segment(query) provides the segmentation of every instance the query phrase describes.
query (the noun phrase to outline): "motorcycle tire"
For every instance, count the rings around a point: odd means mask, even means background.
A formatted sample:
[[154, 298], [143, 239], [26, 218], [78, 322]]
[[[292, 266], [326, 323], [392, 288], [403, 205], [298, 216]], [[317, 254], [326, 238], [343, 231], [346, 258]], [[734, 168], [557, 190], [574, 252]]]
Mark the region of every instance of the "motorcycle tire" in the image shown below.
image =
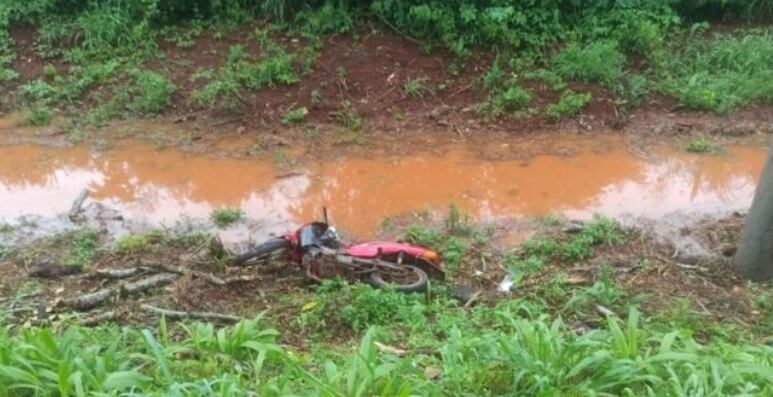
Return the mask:
[[269, 240], [257, 246], [253, 249], [243, 254], [237, 255], [234, 259], [234, 264], [238, 266], [245, 266], [250, 264], [268, 259], [273, 256], [277, 256], [282, 253], [288, 250], [290, 243], [284, 238], [278, 237]]
[[409, 265], [404, 265], [402, 266], [410, 270], [418, 276], [418, 280], [409, 284], [398, 284], [384, 281], [382, 275], [375, 271], [370, 273], [366, 279], [366, 282], [374, 288], [383, 288], [392, 287], [395, 291], [407, 293], [420, 292], [426, 291], [429, 280], [427, 273], [423, 270], [415, 266]]

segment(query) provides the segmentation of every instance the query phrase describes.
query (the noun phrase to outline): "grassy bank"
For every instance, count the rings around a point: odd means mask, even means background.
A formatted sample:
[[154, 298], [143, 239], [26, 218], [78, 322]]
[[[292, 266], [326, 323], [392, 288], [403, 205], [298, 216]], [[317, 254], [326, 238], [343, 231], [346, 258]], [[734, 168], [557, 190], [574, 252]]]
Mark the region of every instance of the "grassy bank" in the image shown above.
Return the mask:
[[[286, 277], [296, 271], [285, 266], [243, 270], [262, 279], [220, 289], [198, 279], [183, 279], [139, 297], [125, 296], [104, 308], [119, 314], [115, 321], [89, 328], [77, 324], [89, 314], [76, 314], [55, 303], [46, 321], [24, 316], [26, 305], [39, 298], [64, 301], [90, 284], [91, 275], [35, 280], [14, 272], [41, 256], [54, 254], [80, 261], [64, 265], [103, 270], [125, 268], [130, 263], [172, 262], [207, 240], [201, 234], [175, 234], [168, 230], [124, 237], [115, 242], [99, 244], [97, 236], [84, 230], [4, 250], [2, 304], [14, 310], [0, 313], [0, 390], [6, 396], [59, 395], [276, 395], [365, 396], [381, 395], [538, 396], [684, 396], [688, 395], [767, 396], [773, 391], [773, 351], [769, 337], [773, 327], [773, 292], [768, 285], [747, 285], [728, 272], [725, 258], [706, 258], [693, 268], [682, 269], [666, 255], [672, 248], [602, 217], [581, 224], [551, 217], [534, 220], [534, 235], [521, 243], [509, 247], [488, 226], [475, 224], [452, 206], [442, 223], [424, 220], [412, 225], [392, 219], [384, 227], [406, 239], [442, 250], [448, 271], [446, 282], [435, 282], [427, 294], [408, 295], [333, 279], [315, 287]], [[231, 326], [173, 321], [142, 315], [142, 303], [180, 309], [240, 313], [252, 318]], [[707, 231], [733, 242], [741, 223], [734, 218], [706, 227]], [[222, 262], [212, 258], [189, 264], [194, 269], [223, 275]], [[459, 301], [452, 291], [459, 284], [481, 289], [474, 302]], [[508, 294], [495, 292], [504, 274], [514, 282]]]
[[[397, 121], [404, 116], [402, 107], [414, 103], [443, 103], [464, 92], [462, 106], [474, 106], [482, 119], [521, 118], [567, 119], [597, 107], [623, 118], [643, 105], [665, 96], [674, 99], [680, 108], [724, 113], [753, 104], [770, 104], [773, 91], [767, 83], [773, 75], [773, 41], [768, 27], [724, 29], [722, 23], [750, 22], [754, 27], [771, 16], [770, 1], [686, 2], [553, 1], [547, 4], [528, 2], [437, 2], [380, 0], [357, 4], [341, 1], [297, 2], [180, 2], [171, 0], [74, 2], [45, 0], [22, 2], [0, 0], [0, 84], [5, 92], [0, 107], [26, 110], [25, 123], [46, 126], [57, 115], [70, 116], [66, 128], [75, 131], [84, 126], [102, 126], [114, 119], [197, 112], [257, 114], [263, 123], [304, 125], [309, 119], [326, 121], [357, 132], [364, 126], [362, 113], [377, 112], [367, 107], [368, 92], [358, 92], [357, 86], [371, 84], [340, 65], [318, 66], [327, 62], [328, 39], [342, 34], [356, 41], [378, 29], [412, 44], [414, 54], [436, 54], [449, 64], [444, 75], [431, 76], [409, 69], [377, 94], [388, 98], [397, 84], [392, 114]], [[272, 87], [306, 86], [290, 94]], [[270, 112], [255, 109], [277, 104]]]

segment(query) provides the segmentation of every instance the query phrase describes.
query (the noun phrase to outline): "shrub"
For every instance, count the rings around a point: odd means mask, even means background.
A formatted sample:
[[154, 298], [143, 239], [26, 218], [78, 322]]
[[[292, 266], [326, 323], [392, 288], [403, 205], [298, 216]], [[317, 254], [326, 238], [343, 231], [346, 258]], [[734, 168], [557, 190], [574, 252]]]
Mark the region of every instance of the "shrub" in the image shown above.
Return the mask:
[[27, 112], [26, 119], [26, 123], [36, 126], [43, 126], [48, 125], [51, 121], [54, 115], [53, 111], [49, 108], [43, 105], [39, 105], [34, 107]]
[[554, 69], [562, 78], [584, 82], [599, 82], [607, 85], [611, 85], [619, 80], [622, 75], [626, 57], [618, 50], [617, 43], [613, 41], [598, 41], [584, 46], [573, 43], [562, 50], [553, 58]]
[[576, 115], [591, 101], [592, 97], [590, 93], [578, 94], [570, 90], [565, 90], [558, 103], [550, 104], [546, 109], [546, 114], [555, 121], [563, 117]]
[[129, 110], [135, 113], [143, 115], [151, 115], [161, 112], [168, 107], [171, 102], [171, 98], [176, 88], [174, 84], [165, 76], [152, 71], [142, 71], [134, 74], [132, 84], [129, 89], [129, 93], [131, 100], [127, 106]]
[[211, 213], [211, 218], [217, 226], [222, 228], [230, 225], [242, 219], [244, 213], [239, 209], [233, 209], [227, 208], [225, 209], [217, 209]]
[[118, 239], [115, 244], [115, 250], [120, 253], [125, 254], [129, 254], [141, 252], [147, 250], [150, 246], [151, 242], [148, 236], [140, 234], [128, 234]]
[[283, 116], [281, 121], [285, 124], [297, 124], [302, 122], [305, 118], [309, 111], [304, 107], [300, 107], [287, 111]]

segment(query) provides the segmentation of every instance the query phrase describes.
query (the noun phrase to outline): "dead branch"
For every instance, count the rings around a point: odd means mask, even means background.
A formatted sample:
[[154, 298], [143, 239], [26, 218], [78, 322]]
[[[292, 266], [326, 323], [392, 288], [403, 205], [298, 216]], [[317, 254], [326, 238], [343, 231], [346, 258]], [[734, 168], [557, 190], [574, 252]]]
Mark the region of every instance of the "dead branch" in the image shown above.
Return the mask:
[[259, 280], [263, 280], [272, 277], [263, 276], [243, 275], [241, 276], [234, 276], [224, 279], [225, 283], [228, 284], [245, 283], [254, 281]]
[[374, 344], [377, 349], [383, 353], [392, 354], [398, 356], [404, 356], [409, 353], [407, 350], [392, 346], [383, 344], [375, 340]]
[[141, 274], [147, 270], [140, 267], [135, 267], [131, 268], [111, 269], [99, 269], [94, 272], [99, 277], [115, 280], [129, 278]]
[[690, 265], [677, 262], [674, 262], [674, 265], [684, 270], [695, 271], [704, 272], [708, 272], [708, 269], [704, 267], [695, 265]]
[[120, 291], [125, 294], [133, 294], [145, 291], [154, 287], [168, 284], [178, 278], [178, 274], [166, 273], [160, 273], [134, 282], [126, 283], [120, 286]]
[[81, 207], [89, 195], [89, 189], [83, 189], [76, 198], [73, 202], [72, 206], [68, 214], [68, 218], [69, 218], [71, 222], [75, 222], [79, 219], [79, 215], [81, 211]]
[[107, 288], [76, 297], [67, 304], [76, 310], [86, 311], [94, 308], [104, 303], [104, 302], [117, 295], [119, 290], [116, 288]]
[[208, 312], [186, 312], [160, 308], [150, 305], [144, 304], [140, 306], [144, 311], [169, 318], [174, 319], [195, 319], [213, 321], [211, 320], [233, 323], [240, 322], [242, 318], [235, 316], [225, 314]]
[[113, 321], [118, 317], [116, 312], [113, 310], [112, 310], [92, 316], [81, 319], [78, 324], [82, 326], [95, 326], [107, 321]]
[[595, 309], [602, 315], [606, 317], [611, 317], [616, 316], [615, 312], [612, 311], [612, 310], [605, 307], [599, 304], [595, 305]]
[[170, 266], [159, 264], [144, 264], [143, 267], [147, 268], [152, 270], [181, 275], [188, 275], [202, 279], [210, 283], [218, 286], [222, 286], [226, 285], [226, 281], [220, 278], [210, 274], [181, 267]]

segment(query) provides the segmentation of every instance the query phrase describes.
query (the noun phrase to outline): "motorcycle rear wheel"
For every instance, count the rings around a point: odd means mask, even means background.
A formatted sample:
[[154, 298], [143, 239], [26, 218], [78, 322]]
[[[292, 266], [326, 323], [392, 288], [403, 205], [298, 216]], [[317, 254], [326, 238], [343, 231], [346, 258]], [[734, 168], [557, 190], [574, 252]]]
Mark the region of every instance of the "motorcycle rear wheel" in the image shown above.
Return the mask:
[[276, 237], [265, 242], [257, 246], [253, 249], [243, 254], [235, 256], [234, 260], [234, 264], [238, 266], [245, 266], [266, 261], [272, 258], [277, 258], [284, 254], [289, 249], [290, 243], [287, 239], [280, 237]]
[[386, 288], [390, 287], [399, 292], [409, 293], [426, 291], [429, 280], [428, 276], [425, 271], [415, 266], [409, 265], [402, 265], [403, 269], [410, 270], [411, 281], [407, 282], [402, 280], [398, 281], [391, 280], [387, 281], [384, 280], [384, 276], [377, 271], [369, 273], [366, 282], [374, 288]]

